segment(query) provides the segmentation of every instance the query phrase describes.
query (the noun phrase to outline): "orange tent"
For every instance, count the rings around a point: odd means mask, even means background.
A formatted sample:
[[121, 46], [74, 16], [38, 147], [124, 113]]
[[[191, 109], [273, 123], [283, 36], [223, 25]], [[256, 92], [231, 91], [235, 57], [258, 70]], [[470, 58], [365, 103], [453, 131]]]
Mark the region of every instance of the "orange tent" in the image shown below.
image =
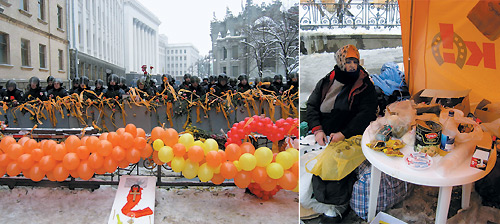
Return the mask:
[[410, 92], [414, 93], [422, 89], [435, 89], [458, 90], [471, 89], [470, 98], [472, 103], [476, 103], [485, 98], [494, 102], [500, 102], [500, 93], [497, 89], [500, 85], [500, 0], [441, 0], [437, 1], [423, 0], [399, 0], [405, 70], [407, 74], [407, 82], [410, 88]]

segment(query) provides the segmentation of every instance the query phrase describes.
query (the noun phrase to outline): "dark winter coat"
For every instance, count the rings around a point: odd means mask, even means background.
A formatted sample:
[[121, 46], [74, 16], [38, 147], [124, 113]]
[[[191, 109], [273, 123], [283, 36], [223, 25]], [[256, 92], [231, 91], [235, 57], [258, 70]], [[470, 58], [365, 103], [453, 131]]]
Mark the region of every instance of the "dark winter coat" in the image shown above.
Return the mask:
[[45, 92], [40, 88], [42, 87], [37, 87], [39, 88], [32, 89], [30, 88], [24, 95], [24, 101], [28, 101], [33, 100], [38, 98], [39, 99], [43, 101], [47, 100], [47, 97], [46, 92]]
[[240, 92], [245, 92], [249, 90], [250, 88], [251, 90], [251, 86], [247, 83], [246, 85], [242, 85], [241, 83], [237, 85], [237, 91]]
[[229, 91], [230, 91], [233, 89], [227, 84], [223, 86], [218, 83], [217, 84], [214, 88], [215, 89], [215, 93], [214, 94], [218, 96], [221, 96]]
[[[296, 93], [297, 91], [298, 93], [298, 87], [299, 83], [297, 82], [288, 81], [283, 90], [284, 91], [290, 90], [289, 94], [291, 95]], [[289, 89], [292, 88], [291, 90]], [[293, 89], [292, 87], [293, 85]]]
[[194, 86], [190, 86], [190, 91], [193, 92], [191, 93], [196, 95], [193, 95], [193, 99], [199, 98], [200, 97], [206, 94], [205, 89], [201, 86], [199, 85], [195, 88]]
[[190, 88], [190, 83], [186, 82], [184, 82], [179, 86], [179, 90], [185, 89], [183, 90], [189, 90]]
[[23, 98], [23, 93], [22, 91], [18, 89], [14, 89], [13, 91], [6, 90], [6, 91], [2, 93], [2, 98], [4, 102], [10, 102], [14, 100], [18, 101], [18, 102], [22, 101], [24, 97]]
[[48, 85], [45, 89], [44, 91], [47, 93], [51, 90], [55, 88], [54, 87], [53, 85]]
[[274, 86], [273, 85], [269, 85], [269, 87], [266, 87], [266, 85], [261, 85], [260, 87], [263, 93], [267, 95], [270, 95], [274, 93], [276, 95], [280, 94], [279, 93], [279, 90]]
[[94, 88], [94, 90], [93, 90], [96, 95], [98, 96], [102, 93], [104, 92], [105, 88], [103, 87], [99, 88]]
[[104, 95], [103, 96], [107, 98], [114, 98], [118, 97], [120, 100], [125, 93], [123, 89], [122, 89], [117, 85], [109, 85], [108, 88], [103, 91]]
[[[335, 78], [335, 74], [342, 72], [336, 65], [333, 70], [318, 82], [315, 88], [309, 97], [307, 104], [306, 117], [309, 127], [314, 131], [321, 129], [328, 135], [332, 133], [340, 132], [344, 135], [346, 139], [356, 135], [362, 134], [371, 121], [375, 120], [376, 116], [377, 102], [377, 98], [374, 86], [365, 70], [360, 65], [359, 76], [353, 85], [347, 85], [343, 86], [341, 92], [345, 90], [345, 94], [338, 94], [334, 107], [330, 113], [322, 113], [320, 110], [321, 103], [323, 102], [328, 91], [333, 82], [339, 82]], [[344, 102], [348, 105], [337, 105], [337, 102]]]
[[61, 87], [58, 89], [53, 88], [49, 90], [47, 94], [49, 98], [56, 99], [58, 97], [62, 98], [68, 95], [68, 94], [64, 87]]

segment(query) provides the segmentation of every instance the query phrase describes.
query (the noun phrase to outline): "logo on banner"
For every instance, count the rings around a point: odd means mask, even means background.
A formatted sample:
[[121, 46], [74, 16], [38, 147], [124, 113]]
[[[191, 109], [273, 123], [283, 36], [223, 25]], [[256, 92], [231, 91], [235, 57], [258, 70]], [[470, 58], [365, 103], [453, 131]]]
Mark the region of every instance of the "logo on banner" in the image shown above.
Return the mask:
[[[431, 43], [432, 53], [436, 61], [440, 65], [447, 63], [455, 64], [462, 69], [466, 65], [479, 67], [481, 61], [484, 61], [484, 68], [496, 69], [495, 48], [495, 43], [480, 43], [473, 41], [464, 41], [461, 36], [454, 32], [453, 24], [448, 24], [440, 23], [440, 32], [435, 35]], [[442, 45], [443, 53], [440, 52], [440, 45]], [[454, 52], [454, 45], [459, 50]]]

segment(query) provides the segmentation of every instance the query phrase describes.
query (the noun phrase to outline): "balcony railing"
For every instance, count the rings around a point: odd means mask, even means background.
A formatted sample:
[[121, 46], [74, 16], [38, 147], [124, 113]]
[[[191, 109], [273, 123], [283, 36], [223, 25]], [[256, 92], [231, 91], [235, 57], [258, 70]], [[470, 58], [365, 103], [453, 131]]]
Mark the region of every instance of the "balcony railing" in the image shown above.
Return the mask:
[[355, 29], [359, 28], [372, 29], [394, 28], [400, 26], [400, 14], [397, 0], [357, 0], [339, 0], [335, 1], [329, 0], [301, 0], [300, 7], [300, 27], [304, 30], [314, 30], [321, 27], [330, 28], [351, 28]]

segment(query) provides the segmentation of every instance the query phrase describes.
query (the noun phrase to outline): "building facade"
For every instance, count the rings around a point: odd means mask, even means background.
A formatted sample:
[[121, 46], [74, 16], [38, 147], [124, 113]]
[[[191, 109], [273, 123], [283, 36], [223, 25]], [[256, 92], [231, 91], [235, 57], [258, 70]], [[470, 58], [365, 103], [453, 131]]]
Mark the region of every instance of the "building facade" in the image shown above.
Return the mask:
[[159, 35], [158, 50], [158, 54], [159, 60], [157, 72], [161, 74], [165, 74], [167, 73], [166, 66], [166, 54], [168, 43], [168, 38], [166, 35], [162, 34]]
[[44, 82], [49, 75], [66, 80], [68, 79], [68, 36], [66, 0], [0, 0], [0, 6], [4, 9], [0, 14], [0, 81], [5, 81], [11, 79], [17, 80], [21, 87], [31, 76], [37, 76]]
[[107, 76], [114, 73], [121, 75], [125, 74], [124, 61], [124, 18], [123, 14], [124, 4], [123, 0], [107, 1], [85, 0], [76, 0], [72, 1], [68, 1], [69, 13], [69, 29], [71, 78], [85, 76], [92, 80], [99, 79], [106, 80]]
[[199, 52], [194, 45], [190, 44], [168, 44], [166, 48], [166, 63], [165, 61], [166, 67], [166, 73], [171, 75], [175, 77], [180, 77], [187, 73], [194, 75], [199, 76], [198, 71], [197, 63], [200, 57]]
[[149, 71], [150, 65], [154, 67], [152, 74], [158, 74], [159, 51], [158, 45], [159, 41], [158, 29], [161, 22], [155, 15], [135, 0], [125, 0], [124, 5], [124, 18], [125, 34], [123, 35], [125, 39], [125, 50], [124, 55], [126, 55], [125, 60], [124, 59], [126, 73], [142, 73], [142, 66], [147, 65]]

